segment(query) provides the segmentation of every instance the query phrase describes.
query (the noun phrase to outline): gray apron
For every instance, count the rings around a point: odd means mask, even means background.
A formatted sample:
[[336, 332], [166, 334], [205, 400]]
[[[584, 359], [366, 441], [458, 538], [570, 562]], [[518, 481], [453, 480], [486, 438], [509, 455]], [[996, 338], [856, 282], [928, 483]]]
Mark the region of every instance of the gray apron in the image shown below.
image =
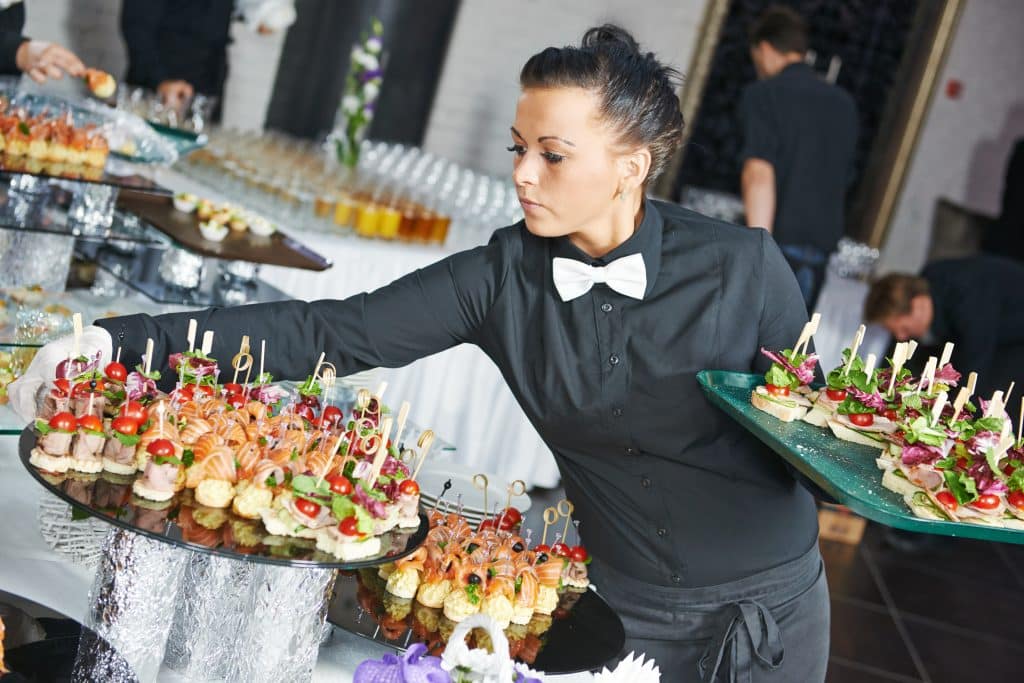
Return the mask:
[[676, 588], [642, 583], [594, 559], [589, 569], [593, 584], [623, 620], [627, 637], [624, 652], [645, 653], [656, 660], [665, 682], [741, 683], [824, 682], [828, 661], [830, 608], [823, 563], [816, 544], [801, 557], [774, 568], [728, 583], [702, 588]]

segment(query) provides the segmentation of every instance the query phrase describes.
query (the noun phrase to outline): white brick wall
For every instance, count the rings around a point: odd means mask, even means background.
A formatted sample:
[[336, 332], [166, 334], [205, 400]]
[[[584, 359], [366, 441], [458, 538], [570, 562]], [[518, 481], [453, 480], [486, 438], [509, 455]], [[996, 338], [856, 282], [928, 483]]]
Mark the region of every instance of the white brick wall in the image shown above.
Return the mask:
[[525, 60], [543, 48], [577, 43], [587, 28], [608, 21], [620, 24], [633, 33], [643, 49], [653, 52], [682, 71], [688, 67], [706, 0], [644, 0], [638, 3], [619, 0], [563, 0], [556, 2], [537, 0], [463, 0], [453, 33], [425, 139], [424, 148], [474, 168], [497, 174], [507, 174], [511, 167], [510, 155], [505, 151], [509, 139], [508, 128], [513, 117], [518, 96], [518, 73]]
[[[63, 44], [78, 54], [86, 64], [109, 71], [120, 79], [127, 69], [126, 52], [119, 28], [120, 0], [26, 0], [26, 35]], [[249, 30], [242, 23], [234, 22], [232, 26], [233, 43], [229, 49], [229, 75], [225, 90], [223, 121], [225, 125], [248, 129], [262, 128], [285, 35], [284, 31], [268, 36], [261, 36]]]

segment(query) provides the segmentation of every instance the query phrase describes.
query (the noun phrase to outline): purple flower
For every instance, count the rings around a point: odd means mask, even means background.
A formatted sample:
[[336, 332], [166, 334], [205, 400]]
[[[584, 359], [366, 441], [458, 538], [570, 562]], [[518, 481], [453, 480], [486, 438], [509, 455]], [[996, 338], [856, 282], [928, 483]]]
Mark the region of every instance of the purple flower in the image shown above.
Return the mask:
[[924, 463], [931, 463], [943, 456], [941, 448], [930, 446], [920, 443], [907, 445], [902, 448], [901, 459], [904, 464], [909, 466], [918, 465]]
[[961, 379], [961, 374], [949, 363], [948, 363], [936, 371], [934, 378], [936, 382], [940, 382], [951, 387], [956, 387]]
[[425, 655], [427, 648], [423, 643], [413, 643], [402, 656], [387, 654], [380, 660], [365, 660], [355, 669], [352, 683], [450, 683], [451, 679], [448, 673], [442, 669], [440, 658]]
[[378, 68], [365, 71], [360, 75], [361, 82], [365, 83], [375, 78], [380, 78], [383, 74], [381, 69]]

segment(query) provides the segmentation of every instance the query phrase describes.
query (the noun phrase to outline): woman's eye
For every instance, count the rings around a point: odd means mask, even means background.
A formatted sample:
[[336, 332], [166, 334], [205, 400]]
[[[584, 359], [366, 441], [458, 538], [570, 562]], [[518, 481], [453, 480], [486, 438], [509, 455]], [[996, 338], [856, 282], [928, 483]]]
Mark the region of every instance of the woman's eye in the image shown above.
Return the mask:
[[525, 152], [525, 146], [517, 144], [513, 144], [507, 148], [507, 151], [515, 153], [518, 156], [522, 156]]
[[561, 155], [550, 152], [544, 152], [542, 155], [549, 163], [554, 164], [560, 163], [565, 157]]

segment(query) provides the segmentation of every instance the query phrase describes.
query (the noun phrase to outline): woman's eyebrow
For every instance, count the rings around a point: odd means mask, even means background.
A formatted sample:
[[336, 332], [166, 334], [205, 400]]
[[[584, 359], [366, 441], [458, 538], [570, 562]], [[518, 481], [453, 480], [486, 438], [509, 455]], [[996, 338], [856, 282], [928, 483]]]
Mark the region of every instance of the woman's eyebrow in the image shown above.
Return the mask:
[[[542, 142], [546, 140], [552, 139], [557, 140], [571, 147], [575, 147], [574, 143], [566, 139], [556, 136], [548, 135], [550, 136], [543, 136], [538, 138], [538, 142]], [[527, 139], [514, 127], [510, 127], [511, 132], [517, 137], [524, 140]]]

